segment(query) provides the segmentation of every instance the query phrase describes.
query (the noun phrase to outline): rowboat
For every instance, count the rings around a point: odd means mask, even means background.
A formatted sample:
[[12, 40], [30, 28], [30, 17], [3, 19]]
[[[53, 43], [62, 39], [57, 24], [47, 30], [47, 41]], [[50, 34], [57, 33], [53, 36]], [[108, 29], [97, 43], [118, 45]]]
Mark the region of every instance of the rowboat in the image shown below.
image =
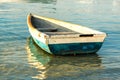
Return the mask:
[[35, 43], [40, 47], [47, 52], [51, 54], [60, 55], [73, 54], [77, 54], [96, 53], [101, 47], [103, 43], [106, 36], [106, 33], [99, 31], [83, 26], [67, 22], [66, 22], [59, 20], [51, 18], [49, 18], [32, 14], [29, 14], [27, 17], [27, 22], [29, 31]]

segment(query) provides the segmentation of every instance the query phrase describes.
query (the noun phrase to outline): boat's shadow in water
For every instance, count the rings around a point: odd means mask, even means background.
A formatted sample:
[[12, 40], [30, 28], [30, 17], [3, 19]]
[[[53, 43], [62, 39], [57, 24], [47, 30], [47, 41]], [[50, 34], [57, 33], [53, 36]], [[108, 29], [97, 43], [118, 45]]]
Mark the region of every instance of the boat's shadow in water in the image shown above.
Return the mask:
[[47, 53], [37, 46], [34, 42], [30, 36], [27, 40], [27, 47], [26, 47], [28, 55], [28, 60], [31, 65], [37, 68], [39, 68], [37, 69], [43, 72], [43, 73], [39, 75], [37, 73], [37, 78], [40, 78], [42, 74], [42, 78], [44, 75], [44, 78], [49, 78], [53, 77], [55, 78], [63, 76], [71, 76], [81, 74], [84, 72], [84, 74], [88, 72], [88, 71], [90, 72], [101, 68], [101, 61], [100, 57], [96, 54], [92, 54], [80, 55], [72, 56], [74, 55], [61, 56], [57, 56], [51, 55]]

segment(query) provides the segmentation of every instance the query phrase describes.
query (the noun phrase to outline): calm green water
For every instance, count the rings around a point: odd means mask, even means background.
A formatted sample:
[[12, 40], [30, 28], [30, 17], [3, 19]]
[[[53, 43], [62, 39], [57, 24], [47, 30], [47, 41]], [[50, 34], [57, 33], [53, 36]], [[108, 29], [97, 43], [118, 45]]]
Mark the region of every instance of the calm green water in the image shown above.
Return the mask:
[[[44, 80], [42, 79], [49, 80], [120, 80], [120, 0], [25, 0], [27, 1], [21, 0], [1, 0], [0, 3], [0, 80]], [[95, 29], [105, 32], [109, 35], [108, 36], [105, 41], [105, 42], [100, 50], [95, 54], [91, 54], [75, 56], [58, 56], [50, 55], [40, 49], [33, 41], [29, 34], [26, 22], [26, 18], [28, 13], [32, 13], [44, 16], [51, 17], [70, 22], [83, 25]]]

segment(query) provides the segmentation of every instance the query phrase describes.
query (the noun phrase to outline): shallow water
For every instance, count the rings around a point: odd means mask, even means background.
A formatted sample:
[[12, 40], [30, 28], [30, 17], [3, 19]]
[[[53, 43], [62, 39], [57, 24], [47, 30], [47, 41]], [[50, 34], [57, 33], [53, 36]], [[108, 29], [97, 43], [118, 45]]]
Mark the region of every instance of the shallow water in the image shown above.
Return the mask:
[[[0, 3], [0, 80], [39, 80], [43, 79], [50, 80], [101, 80], [120, 80], [120, 0], [25, 0], [27, 1], [21, 0], [1, 0]], [[51, 17], [70, 22], [83, 25], [98, 30], [102, 31], [107, 33], [108, 35], [101, 49], [95, 54], [91, 54], [75, 56], [58, 56], [50, 55], [40, 49], [34, 42], [30, 36], [27, 26], [26, 22], [26, 18], [28, 13], [32, 13], [44, 16]]]

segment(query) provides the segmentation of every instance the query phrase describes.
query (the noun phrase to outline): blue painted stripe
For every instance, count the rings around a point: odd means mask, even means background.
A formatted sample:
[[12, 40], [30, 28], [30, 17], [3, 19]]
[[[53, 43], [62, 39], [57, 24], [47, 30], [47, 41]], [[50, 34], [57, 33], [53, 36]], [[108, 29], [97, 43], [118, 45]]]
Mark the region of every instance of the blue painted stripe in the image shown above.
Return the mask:
[[88, 53], [94, 53], [98, 51], [101, 47], [102, 46], [102, 42], [94, 42], [96, 43], [92, 42], [94, 43], [77, 43], [63, 44], [49, 44], [49, 47], [52, 53], [54, 54], [58, 54], [62, 55], [67, 54], [71, 54], [76, 53], [74, 54]]
[[40, 47], [44, 50], [49, 53], [51, 53], [47, 44], [44, 44], [44, 43], [40, 41], [35, 38], [33, 38], [33, 39], [39, 47]]

